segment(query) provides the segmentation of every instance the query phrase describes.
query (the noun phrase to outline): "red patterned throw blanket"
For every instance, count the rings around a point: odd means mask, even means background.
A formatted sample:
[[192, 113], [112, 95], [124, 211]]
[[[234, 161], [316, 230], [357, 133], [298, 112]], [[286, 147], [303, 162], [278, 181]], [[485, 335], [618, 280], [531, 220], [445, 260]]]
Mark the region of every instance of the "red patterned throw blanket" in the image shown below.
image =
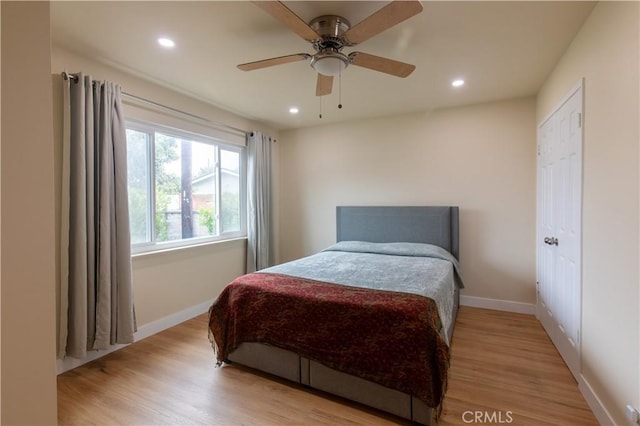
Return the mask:
[[226, 287], [209, 310], [209, 324], [218, 362], [222, 361], [243, 342], [259, 342], [292, 351], [334, 369], [417, 397], [432, 407], [439, 407], [446, 387], [449, 358], [449, 348], [438, 332], [440, 321], [433, 299], [417, 295], [344, 286], [277, 274], [252, 273], [239, 277]]

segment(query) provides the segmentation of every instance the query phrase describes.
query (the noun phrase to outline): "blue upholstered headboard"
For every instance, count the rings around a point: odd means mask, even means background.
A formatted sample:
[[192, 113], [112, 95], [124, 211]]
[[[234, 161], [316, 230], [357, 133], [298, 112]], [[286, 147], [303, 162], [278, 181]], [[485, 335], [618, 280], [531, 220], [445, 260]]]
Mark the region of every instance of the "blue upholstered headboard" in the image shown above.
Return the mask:
[[337, 241], [399, 242], [430, 243], [444, 248], [459, 259], [459, 208], [454, 206], [337, 206]]

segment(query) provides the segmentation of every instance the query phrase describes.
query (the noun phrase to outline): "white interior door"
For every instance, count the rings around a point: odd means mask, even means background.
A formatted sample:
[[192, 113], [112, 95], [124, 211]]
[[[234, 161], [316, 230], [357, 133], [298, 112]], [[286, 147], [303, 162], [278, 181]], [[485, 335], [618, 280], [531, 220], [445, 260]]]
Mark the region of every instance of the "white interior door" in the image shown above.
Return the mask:
[[582, 194], [582, 129], [583, 125], [582, 100], [582, 84], [580, 84], [547, 120], [538, 127], [537, 198], [537, 316], [576, 379], [580, 372], [581, 271], [581, 216]]

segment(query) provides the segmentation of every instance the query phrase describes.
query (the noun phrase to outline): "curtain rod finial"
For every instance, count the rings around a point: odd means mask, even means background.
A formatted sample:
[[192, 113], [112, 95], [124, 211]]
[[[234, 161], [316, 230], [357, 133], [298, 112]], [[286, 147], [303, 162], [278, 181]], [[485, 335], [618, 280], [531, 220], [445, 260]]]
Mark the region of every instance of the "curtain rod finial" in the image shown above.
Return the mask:
[[70, 80], [74, 82], [77, 82], [79, 78], [77, 75], [66, 73], [68, 72], [64, 71], [61, 74], [61, 75], [64, 80]]

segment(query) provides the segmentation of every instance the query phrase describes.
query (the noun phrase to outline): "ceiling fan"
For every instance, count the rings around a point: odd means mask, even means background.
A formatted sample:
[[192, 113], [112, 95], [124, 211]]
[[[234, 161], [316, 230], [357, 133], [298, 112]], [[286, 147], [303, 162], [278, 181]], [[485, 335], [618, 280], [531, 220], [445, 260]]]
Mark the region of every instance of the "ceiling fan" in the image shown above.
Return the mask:
[[350, 64], [404, 78], [411, 74], [416, 67], [413, 65], [361, 52], [342, 53], [342, 48], [354, 46], [392, 27], [421, 12], [423, 8], [419, 1], [394, 0], [372, 14], [356, 25], [352, 26], [347, 19], [336, 15], [326, 15], [320, 16], [306, 23], [280, 1], [258, 1], [252, 2], [278, 20], [298, 35], [311, 43], [316, 52], [315, 54], [300, 53], [272, 58], [238, 65], [239, 70], [248, 71], [309, 59], [311, 67], [318, 72], [316, 91], [317, 96], [329, 95], [332, 90], [334, 76], [339, 75]]

